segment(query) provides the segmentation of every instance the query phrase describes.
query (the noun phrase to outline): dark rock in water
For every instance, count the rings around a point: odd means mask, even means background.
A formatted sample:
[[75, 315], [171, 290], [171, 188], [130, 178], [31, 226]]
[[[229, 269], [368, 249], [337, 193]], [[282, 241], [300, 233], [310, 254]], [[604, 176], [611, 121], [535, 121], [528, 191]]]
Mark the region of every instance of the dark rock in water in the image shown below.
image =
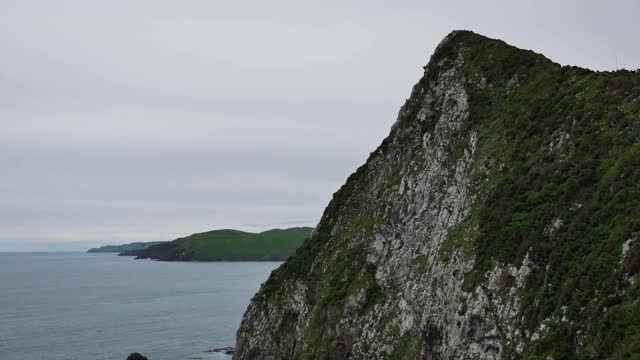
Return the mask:
[[233, 347], [224, 347], [220, 348], [216, 348], [207, 350], [204, 352], [213, 353], [211, 352], [223, 353], [227, 355], [233, 355], [235, 351], [235, 348]]
[[129, 355], [126, 360], [149, 360], [148, 358], [140, 354], [141, 353], [134, 352]]

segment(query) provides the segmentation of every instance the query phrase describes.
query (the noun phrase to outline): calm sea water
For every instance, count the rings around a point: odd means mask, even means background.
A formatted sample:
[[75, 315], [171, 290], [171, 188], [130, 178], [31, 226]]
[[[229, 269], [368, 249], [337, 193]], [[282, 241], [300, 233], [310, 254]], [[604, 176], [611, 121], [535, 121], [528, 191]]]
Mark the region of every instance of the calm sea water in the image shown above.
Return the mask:
[[234, 345], [236, 331], [246, 306], [260, 285], [280, 263], [274, 262], [225, 262], [203, 263], [160, 262], [120, 257], [110, 254], [64, 253], [0, 253], [0, 359], [5, 360], [80, 360], [125, 359], [129, 353], [136, 351], [148, 356], [150, 360], [211, 359], [230, 359], [226, 355], [202, 352], [211, 348]]

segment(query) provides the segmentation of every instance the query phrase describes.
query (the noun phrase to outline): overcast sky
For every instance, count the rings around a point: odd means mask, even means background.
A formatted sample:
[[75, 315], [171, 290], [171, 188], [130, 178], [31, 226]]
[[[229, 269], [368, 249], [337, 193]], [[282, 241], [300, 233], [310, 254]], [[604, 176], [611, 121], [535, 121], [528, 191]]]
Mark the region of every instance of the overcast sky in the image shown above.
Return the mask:
[[384, 138], [437, 43], [452, 29], [467, 29], [545, 54], [556, 62], [600, 69], [626, 68], [640, 68], [640, 1], [315, 1], [95, 1], [0, 0], [0, 251], [81, 250], [99, 244], [162, 240], [218, 228], [235, 228], [253, 231], [301, 225], [315, 225], [332, 194]]

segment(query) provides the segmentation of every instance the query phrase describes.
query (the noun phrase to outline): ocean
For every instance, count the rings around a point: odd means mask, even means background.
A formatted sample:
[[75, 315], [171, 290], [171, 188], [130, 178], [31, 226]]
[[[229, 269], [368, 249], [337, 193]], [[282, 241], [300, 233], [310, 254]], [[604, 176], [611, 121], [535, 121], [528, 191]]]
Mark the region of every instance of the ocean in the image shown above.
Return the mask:
[[129, 353], [137, 351], [152, 360], [211, 359], [227, 359], [231, 357], [217, 353], [205, 353], [207, 349], [235, 345], [235, 334], [243, 313], [251, 298], [279, 262], [161, 262], [121, 257], [111, 254], [67, 253], [0, 253], [0, 360], [125, 360]]

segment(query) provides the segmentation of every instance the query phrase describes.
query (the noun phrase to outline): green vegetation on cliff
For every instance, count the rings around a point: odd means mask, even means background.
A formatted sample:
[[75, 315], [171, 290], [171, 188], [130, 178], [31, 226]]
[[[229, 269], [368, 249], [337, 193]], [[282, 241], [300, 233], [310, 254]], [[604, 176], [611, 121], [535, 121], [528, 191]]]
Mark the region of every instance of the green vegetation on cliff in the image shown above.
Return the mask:
[[286, 260], [310, 234], [313, 229], [309, 227], [297, 227], [286, 229], [274, 229], [258, 233], [253, 233], [227, 229], [199, 233], [160, 244], [135, 252], [139, 260], [147, 258], [168, 261], [239, 261]]
[[[479, 191], [480, 202], [469, 217], [478, 224], [478, 232], [472, 243], [475, 253], [475, 267], [467, 276], [467, 289], [481, 285], [485, 273], [493, 269], [497, 263], [521, 264], [525, 257], [547, 270], [532, 273], [521, 293], [524, 327], [533, 333], [543, 320], [558, 315], [559, 308], [567, 321], [558, 321], [545, 338], [531, 344], [528, 354], [532, 357], [549, 356], [558, 359], [574, 357], [619, 357], [640, 356], [640, 287], [627, 279], [635, 276], [640, 268], [640, 246], [621, 258], [621, 248], [626, 241], [637, 242], [640, 226], [640, 71], [595, 72], [573, 66], [560, 66], [535, 53], [523, 51], [500, 42], [484, 39], [467, 43], [463, 50], [471, 66], [463, 67], [469, 77], [479, 63], [492, 86], [471, 92], [471, 112], [461, 137], [476, 128], [484, 145], [483, 153], [504, 164]], [[591, 343], [576, 352], [577, 340]], [[442, 52], [456, 51], [451, 42]]]
[[138, 251], [144, 249], [148, 247], [162, 243], [161, 241], [159, 242], [138, 242], [120, 245], [108, 245], [90, 249], [86, 252], [93, 253], [120, 253], [134, 251]]

